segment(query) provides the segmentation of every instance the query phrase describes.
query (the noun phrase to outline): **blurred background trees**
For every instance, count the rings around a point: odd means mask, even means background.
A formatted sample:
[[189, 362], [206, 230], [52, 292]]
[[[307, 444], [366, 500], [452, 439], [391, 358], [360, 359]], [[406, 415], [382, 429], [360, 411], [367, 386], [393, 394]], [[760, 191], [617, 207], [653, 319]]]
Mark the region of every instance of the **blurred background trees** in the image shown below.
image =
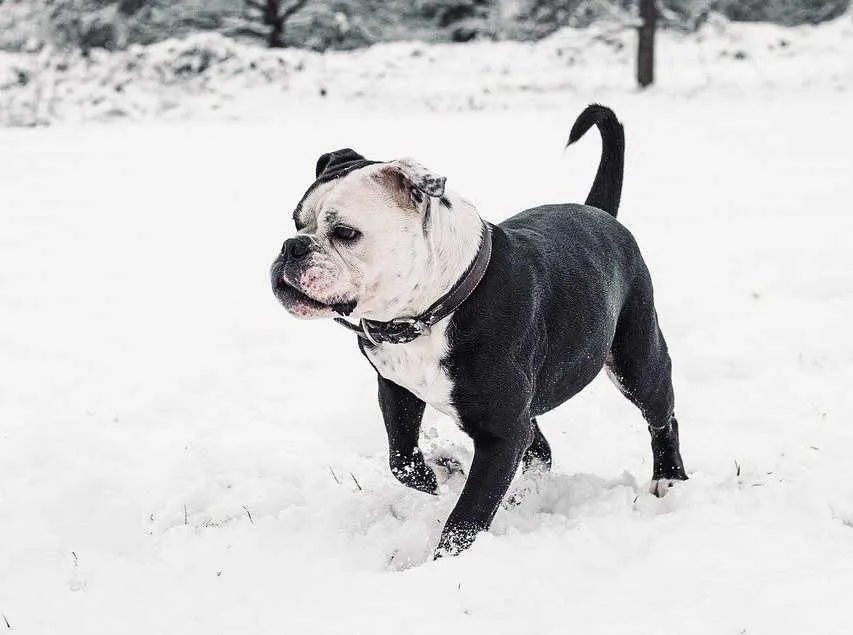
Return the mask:
[[[604, 20], [637, 24], [641, 0], [173, 0], [0, 0], [0, 50], [36, 50], [47, 43], [63, 47], [121, 49], [135, 43], [145, 44], [198, 31], [214, 31], [272, 47], [293, 46], [317, 50], [357, 48], [381, 41], [412, 39], [444, 42], [480, 39], [537, 40], [565, 26], [583, 27]], [[837, 17], [849, 8], [851, 0], [659, 0], [659, 26], [692, 31], [712, 12], [718, 12], [734, 21], [767, 21], [785, 25], [816, 23]]]

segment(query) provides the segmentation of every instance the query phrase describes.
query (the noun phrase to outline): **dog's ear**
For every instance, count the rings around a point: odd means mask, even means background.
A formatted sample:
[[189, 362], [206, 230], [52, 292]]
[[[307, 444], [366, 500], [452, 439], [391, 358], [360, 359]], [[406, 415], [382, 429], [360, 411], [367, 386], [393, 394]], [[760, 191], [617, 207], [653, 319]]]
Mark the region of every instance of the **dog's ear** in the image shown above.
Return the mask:
[[365, 157], [350, 148], [345, 148], [321, 155], [317, 160], [315, 174], [315, 178], [319, 179], [324, 173], [330, 173], [339, 170], [343, 165], [359, 161], [366, 161]]
[[444, 196], [446, 177], [437, 174], [431, 171], [413, 159], [406, 158], [391, 162], [390, 165], [401, 173], [415, 188], [429, 196], [436, 197]]
[[377, 174], [380, 179], [391, 188], [400, 203], [407, 201], [416, 206], [422, 202], [424, 194], [431, 197], [440, 197], [444, 195], [446, 178], [431, 171], [416, 161], [407, 158], [393, 161], [384, 164], [382, 169]]

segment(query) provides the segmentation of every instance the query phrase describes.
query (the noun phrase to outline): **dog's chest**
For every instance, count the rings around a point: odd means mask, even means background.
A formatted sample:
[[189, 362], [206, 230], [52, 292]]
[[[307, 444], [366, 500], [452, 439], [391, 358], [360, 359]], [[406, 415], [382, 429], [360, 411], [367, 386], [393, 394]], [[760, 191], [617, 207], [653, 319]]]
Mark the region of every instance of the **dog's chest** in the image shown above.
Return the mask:
[[380, 374], [385, 378], [407, 389], [422, 400], [458, 422], [458, 414], [452, 403], [452, 395], [453, 383], [440, 361], [447, 355], [446, 327], [450, 319], [445, 319], [432, 327], [430, 333], [405, 344], [392, 344], [384, 343], [372, 348], [366, 348], [365, 352]]

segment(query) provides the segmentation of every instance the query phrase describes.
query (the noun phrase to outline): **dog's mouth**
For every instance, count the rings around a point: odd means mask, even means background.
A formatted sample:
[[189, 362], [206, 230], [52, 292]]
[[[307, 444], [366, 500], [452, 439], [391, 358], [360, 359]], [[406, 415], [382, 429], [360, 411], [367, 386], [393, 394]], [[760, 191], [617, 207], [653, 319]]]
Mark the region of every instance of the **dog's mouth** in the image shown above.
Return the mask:
[[318, 317], [327, 316], [333, 313], [344, 316], [350, 315], [355, 308], [357, 303], [355, 300], [324, 303], [310, 296], [285, 279], [282, 268], [277, 262], [272, 268], [271, 275], [274, 294], [288, 311], [298, 317]]

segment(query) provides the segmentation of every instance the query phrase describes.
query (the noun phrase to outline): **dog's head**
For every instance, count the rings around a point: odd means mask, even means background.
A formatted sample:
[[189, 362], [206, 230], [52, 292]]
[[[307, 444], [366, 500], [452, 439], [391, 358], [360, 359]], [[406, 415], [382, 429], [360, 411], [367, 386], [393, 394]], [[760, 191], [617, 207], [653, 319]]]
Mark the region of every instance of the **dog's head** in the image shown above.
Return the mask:
[[436, 266], [428, 228], [429, 214], [434, 205], [447, 204], [444, 198], [445, 178], [431, 172], [416, 162], [406, 159], [387, 162], [368, 161], [350, 148], [321, 155], [316, 164], [316, 180], [303, 197], [293, 214], [297, 234], [286, 240], [271, 269], [274, 293], [290, 313], [301, 318], [330, 317], [337, 314], [392, 320], [411, 307], [411, 299], [421, 293], [430, 268]]

